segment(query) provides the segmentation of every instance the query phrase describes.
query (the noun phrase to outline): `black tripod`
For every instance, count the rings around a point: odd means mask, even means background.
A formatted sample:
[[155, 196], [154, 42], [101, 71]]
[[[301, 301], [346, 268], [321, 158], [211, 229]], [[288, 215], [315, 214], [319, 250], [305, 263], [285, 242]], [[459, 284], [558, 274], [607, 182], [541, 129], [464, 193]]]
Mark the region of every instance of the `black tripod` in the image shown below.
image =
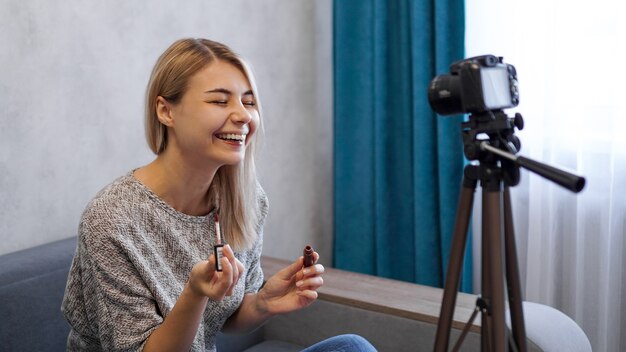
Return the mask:
[[[470, 115], [469, 121], [462, 124], [465, 157], [469, 160], [478, 160], [478, 165], [466, 165], [457, 211], [451, 251], [435, 343], [435, 352], [447, 351], [453, 315], [460, 278], [468, 229], [477, 182], [480, 181], [482, 189], [482, 278], [481, 295], [477, 300], [476, 309], [454, 348], [458, 349], [477, 314], [481, 311], [481, 350], [499, 352], [508, 350], [527, 351], [522, 302], [522, 292], [519, 275], [509, 188], [518, 184], [520, 176], [519, 168], [523, 167], [544, 177], [574, 192], [579, 192], [584, 187], [585, 179], [581, 177], [524, 157], [514, 155], [520, 148], [521, 143], [514, 133], [514, 128], [523, 129], [523, 120], [520, 113], [509, 119], [502, 110]], [[510, 337], [505, 323], [505, 273], [511, 319], [512, 335]], [[486, 135], [489, 139], [478, 139]]]

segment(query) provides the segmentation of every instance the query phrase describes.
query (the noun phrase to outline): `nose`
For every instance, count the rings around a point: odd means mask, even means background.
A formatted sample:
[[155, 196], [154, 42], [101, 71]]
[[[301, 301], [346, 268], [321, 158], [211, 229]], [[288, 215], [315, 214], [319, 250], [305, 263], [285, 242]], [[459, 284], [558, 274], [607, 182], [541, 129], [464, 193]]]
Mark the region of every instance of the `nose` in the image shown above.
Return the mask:
[[242, 104], [240, 103], [241, 104], [237, 104], [236, 108], [230, 113], [230, 119], [235, 123], [244, 125], [249, 123], [252, 119], [252, 115], [250, 111]]

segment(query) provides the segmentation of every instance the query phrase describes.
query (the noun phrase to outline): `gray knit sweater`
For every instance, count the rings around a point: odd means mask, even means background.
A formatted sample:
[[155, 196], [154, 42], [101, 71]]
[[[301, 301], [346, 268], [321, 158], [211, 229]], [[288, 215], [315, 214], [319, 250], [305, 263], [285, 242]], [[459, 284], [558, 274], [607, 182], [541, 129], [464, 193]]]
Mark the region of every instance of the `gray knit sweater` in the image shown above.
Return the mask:
[[[191, 216], [176, 211], [136, 179], [130, 172], [106, 187], [89, 203], [80, 221], [78, 245], [71, 268], [61, 309], [72, 328], [68, 340], [68, 351], [140, 351], [149, 336], [171, 311], [187, 280], [194, 264], [209, 257], [215, 242], [215, 232], [212, 213], [205, 216]], [[263, 281], [260, 259], [262, 244], [262, 226], [268, 210], [267, 198], [259, 186], [260, 222], [257, 227], [258, 239], [251, 250], [234, 254], [245, 266], [245, 272], [237, 284], [233, 294], [221, 301], [209, 301], [192, 346], [192, 351], [215, 351], [216, 336], [226, 320], [239, 306], [245, 293], [257, 292]]]

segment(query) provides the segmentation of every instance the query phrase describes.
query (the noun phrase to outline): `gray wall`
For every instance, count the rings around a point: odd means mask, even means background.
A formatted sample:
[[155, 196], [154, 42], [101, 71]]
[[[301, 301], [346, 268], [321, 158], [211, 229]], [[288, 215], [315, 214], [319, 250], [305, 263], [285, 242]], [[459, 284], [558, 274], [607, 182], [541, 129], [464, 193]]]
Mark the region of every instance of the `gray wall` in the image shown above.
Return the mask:
[[204, 37], [224, 42], [249, 60], [255, 70], [264, 107], [266, 128], [265, 144], [258, 163], [262, 182], [270, 198], [270, 213], [265, 228], [265, 254], [285, 259], [297, 258], [306, 243], [311, 243], [323, 256], [323, 263], [330, 263], [332, 240], [332, 1], [280, 0], [192, 1], [84, 1], [0, 0], [0, 160], [0, 254], [6, 253], [75, 235], [80, 215], [88, 200], [101, 188], [118, 176], [154, 159], [143, 138], [143, 96], [150, 71], [159, 54], [174, 40], [184, 37]]

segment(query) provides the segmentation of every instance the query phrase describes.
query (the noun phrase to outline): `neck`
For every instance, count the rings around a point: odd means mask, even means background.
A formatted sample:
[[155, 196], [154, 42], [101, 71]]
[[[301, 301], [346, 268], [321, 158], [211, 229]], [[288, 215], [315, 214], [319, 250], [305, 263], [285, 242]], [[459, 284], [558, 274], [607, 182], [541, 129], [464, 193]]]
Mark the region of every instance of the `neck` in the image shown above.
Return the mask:
[[208, 202], [208, 190], [219, 167], [215, 165], [204, 165], [186, 160], [180, 156], [173, 156], [170, 147], [170, 151], [166, 150], [151, 163], [135, 171], [135, 177], [176, 210], [189, 215], [199, 216], [208, 214], [214, 206]]

